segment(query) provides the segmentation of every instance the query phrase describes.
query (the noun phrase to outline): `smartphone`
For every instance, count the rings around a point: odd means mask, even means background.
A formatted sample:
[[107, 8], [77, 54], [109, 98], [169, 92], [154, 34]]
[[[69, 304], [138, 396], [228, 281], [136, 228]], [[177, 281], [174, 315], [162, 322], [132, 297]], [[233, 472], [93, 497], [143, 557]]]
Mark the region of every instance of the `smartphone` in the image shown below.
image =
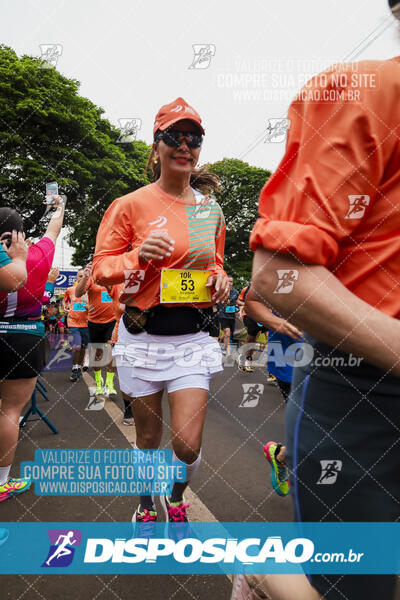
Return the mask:
[[1, 236], [1, 240], [0, 243], [6, 248], [4, 249], [9, 249], [11, 245], [12, 239], [12, 235], [10, 234], [4, 234]]
[[51, 205], [55, 203], [54, 195], [58, 195], [58, 186], [57, 182], [48, 182], [50, 183], [46, 183], [46, 194], [44, 202], [47, 205]]

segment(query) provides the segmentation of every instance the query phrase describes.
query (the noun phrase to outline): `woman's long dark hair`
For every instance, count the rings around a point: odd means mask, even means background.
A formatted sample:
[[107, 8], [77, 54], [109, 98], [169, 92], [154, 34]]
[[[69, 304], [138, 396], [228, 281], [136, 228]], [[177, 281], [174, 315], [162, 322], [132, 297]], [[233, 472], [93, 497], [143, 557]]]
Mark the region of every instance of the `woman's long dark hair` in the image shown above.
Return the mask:
[[[203, 194], [207, 195], [214, 192], [219, 188], [220, 180], [216, 174], [210, 172], [206, 166], [201, 167], [193, 170], [190, 179], [190, 185], [194, 188], [198, 190]], [[155, 149], [153, 144], [145, 169], [145, 173], [151, 172], [154, 182], [161, 176], [161, 166], [160, 161], [154, 161]]]

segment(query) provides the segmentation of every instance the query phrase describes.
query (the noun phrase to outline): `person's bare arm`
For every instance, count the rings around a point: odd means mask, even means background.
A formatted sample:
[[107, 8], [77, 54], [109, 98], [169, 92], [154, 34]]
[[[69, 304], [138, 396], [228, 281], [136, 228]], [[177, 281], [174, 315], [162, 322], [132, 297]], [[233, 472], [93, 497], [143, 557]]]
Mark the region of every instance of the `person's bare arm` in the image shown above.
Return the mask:
[[299, 329], [285, 319], [273, 314], [271, 310], [264, 304], [258, 300], [251, 287], [246, 296], [245, 303], [245, 310], [247, 315], [258, 323], [260, 323], [269, 329], [272, 329], [280, 333], [287, 335], [296, 340], [302, 340], [302, 334]]
[[67, 315], [70, 309], [70, 299], [66, 300], [65, 295], [64, 293], [64, 296], [62, 300], [62, 304], [64, 312], [65, 312]]
[[28, 248], [24, 239], [24, 233], [13, 231], [11, 235], [11, 247], [5, 250], [12, 262], [0, 268], [0, 291], [8, 293], [19, 290], [26, 283], [27, 277], [26, 263]]
[[50, 238], [55, 245], [56, 243], [62, 227], [64, 216], [65, 206], [63, 201], [60, 196], [55, 196], [55, 201], [56, 210], [52, 214], [44, 236]]
[[83, 274], [83, 276], [77, 284], [75, 290], [75, 295], [78, 299], [79, 298], [86, 293], [86, 287], [91, 274], [91, 264], [88, 264], [85, 268]]
[[[252, 291], [255, 298], [267, 306], [274, 308], [302, 330], [328, 345], [364, 358], [368, 362], [386, 371], [390, 371], [395, 375], [400, 376], [400, 322], [374, 308], [353, 294], [325, 267], [318, 265], [303, 264], [291, 255], [278, 254], [259, 247], [255, 253], [253, 264]], [[277, 292], [278, 278], [277, 269], [297, 270], [298, 275], [289, 294]]]

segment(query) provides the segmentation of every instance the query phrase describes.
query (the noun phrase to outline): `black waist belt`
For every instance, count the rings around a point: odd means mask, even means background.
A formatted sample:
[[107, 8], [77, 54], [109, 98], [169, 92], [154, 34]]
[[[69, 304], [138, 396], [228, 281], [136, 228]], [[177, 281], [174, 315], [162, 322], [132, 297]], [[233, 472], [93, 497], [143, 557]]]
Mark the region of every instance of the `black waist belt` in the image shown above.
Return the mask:
[[123, 321], [126, 328], [129, 333], [135, 334], [145, 331], [151, 334], [158, 335], [181, 335], [206, 331], [216, 336], [215, 329], [216, 313], [213, 312], [212, 308], [202, 309], [186, 306], [172, 307], [168, 308], [162, 305], [158, 305], [146, 311], [142, 311], [133, 307], [126, 307], [123, 317]]

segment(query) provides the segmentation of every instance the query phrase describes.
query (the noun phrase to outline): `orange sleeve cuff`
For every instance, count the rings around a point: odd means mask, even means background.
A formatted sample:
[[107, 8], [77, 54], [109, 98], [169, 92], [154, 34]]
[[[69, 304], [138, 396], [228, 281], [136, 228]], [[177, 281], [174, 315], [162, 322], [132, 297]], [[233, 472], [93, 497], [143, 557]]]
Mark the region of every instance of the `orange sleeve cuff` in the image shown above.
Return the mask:
[[338, 255], [339, 247], [335, 239], [325, 231], [315, 226], [293, 222], [271, 220], [265, 217], [257, 219], [252, 231], [250, 238], [250, 247], [254, 252], [260, 245], [266, 249], [274, 251], [284, 254], [290, 254], [295, 256], [304, 263], [317, 264], [324, 266], [328, 266], [334, 263]]
[[120, 255], [110, 255], [98, 253], [94, 255], [93, 262], [93, 277], [96, 283], [104, 286], [125, 283], [125, 270], [148, 270], [149, 263], [142, 261], [139, 256], [139, 246], [130, 251]]
[[211, 271], [213, 275], [217, 275], [219, 273], [223, 273], [227, 279], [227, 277], [228, 277], [226, 272], [222, 266], [218, 265], [216, 265], [216, 267]]

